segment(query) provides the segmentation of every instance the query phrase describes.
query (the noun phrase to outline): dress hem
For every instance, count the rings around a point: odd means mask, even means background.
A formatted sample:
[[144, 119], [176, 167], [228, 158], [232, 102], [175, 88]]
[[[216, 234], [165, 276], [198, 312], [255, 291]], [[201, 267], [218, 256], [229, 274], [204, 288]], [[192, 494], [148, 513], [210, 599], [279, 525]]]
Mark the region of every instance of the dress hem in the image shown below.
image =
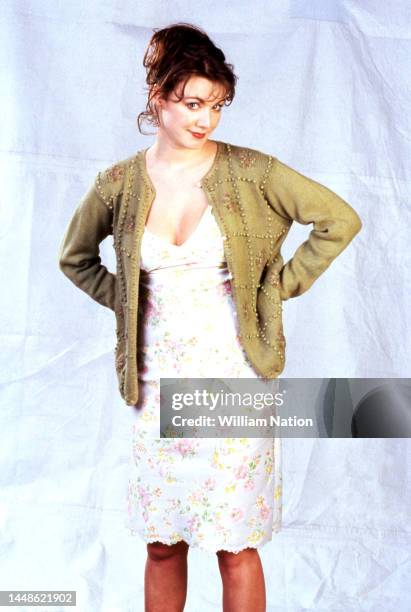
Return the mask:
[[204, 550], [210, 553], [216, 553], [219, 551], [228, 552], [237, 554], [248, 548], [259, 549], [272, 540], [272, 536], [280, 532], [281, 530], [281, 526], [272, 528], [271, 537], [255, 545], [247, 544], [237, 547], [230, 547], [226, 546], [215, 548], [206, 547], [203, 542], [197, 540], [189, 541], [183, 537], [177, 539], [170, 540], [170, 538], [164, 538], [157, 536], [147, 537], [140, 532], [129, 527], [128, 530], [132, 536], [140, 536], [146, 544], [150, 543], [159, 542], [170, 546], [182, 541], [189, 545], [190, 547]]

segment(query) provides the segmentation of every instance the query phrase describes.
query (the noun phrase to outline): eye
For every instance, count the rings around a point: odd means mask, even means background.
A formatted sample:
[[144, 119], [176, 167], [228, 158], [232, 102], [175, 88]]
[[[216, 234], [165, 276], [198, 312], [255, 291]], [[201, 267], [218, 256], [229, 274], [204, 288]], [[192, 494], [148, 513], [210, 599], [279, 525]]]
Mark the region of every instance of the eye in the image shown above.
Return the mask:
[[[197, 102], [189, 102], [185, 105], [192, 110], [196, 110], [197, 109], [190, 105], [197, 105], [197, 107], [199, 103]], [[218, 112], [222, 112], [221, 111], [224, 105], [223, 103], [219, 104], [218, 104], [213, 108], [217, 109]]]

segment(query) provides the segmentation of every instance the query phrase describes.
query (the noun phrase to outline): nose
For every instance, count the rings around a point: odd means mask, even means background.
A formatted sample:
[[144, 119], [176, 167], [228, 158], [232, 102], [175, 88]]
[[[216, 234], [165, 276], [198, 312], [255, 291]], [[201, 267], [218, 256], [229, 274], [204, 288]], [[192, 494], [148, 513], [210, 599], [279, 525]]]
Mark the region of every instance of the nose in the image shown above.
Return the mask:
[[199, 127], [205, 128], [210, 127], [211, 123], [211, 109], [204, 107], [201, 112], [197, 118], [197, 122], [196, 122]]

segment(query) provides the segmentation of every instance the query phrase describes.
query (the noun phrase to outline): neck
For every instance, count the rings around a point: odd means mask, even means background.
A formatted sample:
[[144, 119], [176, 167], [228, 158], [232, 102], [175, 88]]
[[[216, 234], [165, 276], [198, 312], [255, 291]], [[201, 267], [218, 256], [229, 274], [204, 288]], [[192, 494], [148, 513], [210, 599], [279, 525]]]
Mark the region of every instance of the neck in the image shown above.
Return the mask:
[[158, 167], [164, 166], [168, 169], [181, 169], [193, 167], [209, 159], [215, 151], [216, 147], [216, 142], [207, 140], [199, 146], [191, 148], [182, 146], [162, 137], [158, 134], [155, 143], [146, 151], [146, 159], [150, 165], [154, 164]]

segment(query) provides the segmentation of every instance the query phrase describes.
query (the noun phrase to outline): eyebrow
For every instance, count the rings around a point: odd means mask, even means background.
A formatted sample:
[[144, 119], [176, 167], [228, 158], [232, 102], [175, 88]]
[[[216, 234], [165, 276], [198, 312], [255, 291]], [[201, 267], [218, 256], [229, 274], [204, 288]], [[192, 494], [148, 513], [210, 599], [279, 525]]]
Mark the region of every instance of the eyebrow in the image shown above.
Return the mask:
[[[202, 102], [203, 102], [207, 101], [201, 98], [202, 97], [194, 96], [185, 96], [185, 99], [194, 99], [198, 100]], [[218, 102], [221, 102], [225, 100], [225, 97], [224, 97], [220, 99], [219, 98]]]

